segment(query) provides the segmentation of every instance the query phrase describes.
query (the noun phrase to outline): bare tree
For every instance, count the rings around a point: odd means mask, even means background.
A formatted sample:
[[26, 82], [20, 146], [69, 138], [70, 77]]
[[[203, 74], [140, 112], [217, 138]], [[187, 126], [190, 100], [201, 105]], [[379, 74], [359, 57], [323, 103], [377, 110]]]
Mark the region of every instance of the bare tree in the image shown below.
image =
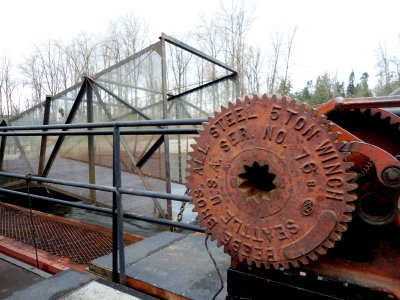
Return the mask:
[[63, 74], [60, 70], [62, 70], [61, 66], [67, 63], [64, 58], [62, 52], [58, 46], [59, 42], [55, 40], [49, 40], [39, 46], [38, 45], [34, 46], [31, 54], [18, 66], [25, 78], [23, 84], [30, 86], [32, 91], [32, 106], [42, 101], [45, 94], [52, 95], [56, 94], [65, 88], [62, 78]]
[[238, 73], [238, 78], [237, 82], [240, 96], [245, 94], [244, 77], [244, 68], [245, 52], [246, 38], [252, 24], [252, 10], [246, 5], [244, 0], [232, 0], [229, 7], [220, 2], [220, 11], [216, 16], [218, 21], [216, 26], [220, 29], [221, 35], [221, 39], [225, 56], [225, 62], [236, 69]]
[[108, 30], [105, 36], [100, 40], [101, 48], [101, 54], [103, 58], [102, 67], [106, 68], [139, 51], [144, 48], [145, 44], [148, 43], [147, 35], [148, 31], [148, 26], [146, 22], [138, 18], [132, 13], [128, 13], [114, 21], [110, 22]]
[[[98, 56], [96, 51], [98, 46], [98, 43], [93, 36], [83, 32], [78, 35], [79, 36], [74, 37], [70, 43], [64, 45], [60, 43], [58, 45], [59, 49], [63, 52], [66, 62], [66, 64], [59, 64], [61, 68], [68, 68], [69, 70], [64, 70], [63, 73], [65, 74], [69, 74], [70, 78], [69, 79], [69, 84], [72, 85], [80, 81], [84, 75], [88, 76], [93, 74], [98, 71]], [[68, 80], [64, 80], [66, 83]]]
[[247, 47], [245, 54], [245, 66], [244, 70], [246, 82], [246, 93], [248, 94], [261, 93], [263, 72], [262, 74], [263, 64], [263, 58], [261, 55], [261, 51], [259, 47], [256, 48], [252, 47]]
[[268, 64], [270, 67], [267, 78], [267, 89], [269, 93], [274, 93], [276, 90], [277, 86], [277, 81], [279, 69], [279, 63], [281, 58], [282, 46], [282, 33], [278, 28], [271, 39], [272, 48], [273, 52], [271, 54], [269, 58]]

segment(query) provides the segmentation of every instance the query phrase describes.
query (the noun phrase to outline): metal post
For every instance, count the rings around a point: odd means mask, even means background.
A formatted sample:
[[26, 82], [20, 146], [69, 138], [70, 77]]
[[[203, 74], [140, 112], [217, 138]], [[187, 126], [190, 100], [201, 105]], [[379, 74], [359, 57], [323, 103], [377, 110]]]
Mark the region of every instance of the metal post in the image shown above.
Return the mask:
[[[120, 193], [117, 189], [121, 188], [121, 176], [120, 153], [120, 128], [117, 126], [114, 127], [113, 142], [113, 185], [117, 190], [117, 191], [113, 193], [113, 263], [113, 281], [125, 285], [126, 281], [125, 268], [124, 241], [123, 234], [123, 221], [122, 198]], [[118, 261], [119, 263], [119, 281], [118, 278]]]
[[[87, 82], [86, 78], [85, 78], [72, 107], [68, 116], [64, 124], [68, 124], [72, 123], [74, 117], [79, 107], [83, 97], [84, 93], [86, 90], [86, 86]], [[59, 137], [56, 143], [45, 167], [43, 171], [42, 176], [45, 177], [49, 174], [51, 168], [65, 138], [65, 136], [59, 136]], [[63, 129], [64, 132], [67, 129]]]
[[[0, 170], [3, 170], [4, 157], [6, 144], [7, 136], [5, 135], [1, 137], [0, 154]], [[1, 126], [7, 126], [6, 122], [4, 121], [2, 121], [0, 125]]]
[[[95, 153], [94, 136], [92, 135], [88, 135], [88, 156], [89, 178], [89, 183], [95, 184], [96, 183], [95, 176]], [[93, 95], [92, 88], [90, 84], [86, 84], [87, 116], [87, 122], [89, 123], [93, 123], [94, 121], [93, 110]], [[94, 190], [90, 190], [89, 193], [89, 200], [91, 204], [95, 204], [96, 202], [96, 191]], [[87, 130], [92, 130], [92, 127]]]
[[[167, 91], [168, 93], [167, 82], [167, 69], [166, 58], [165, 39], [161, 36], [161, 41], [162, 63], [162, 82], [163, 104], [163, 118], [168, 120], [168, 98]], [[165, 154], [164, 152], [165, 160], [165, 168], [166, 192], [171, 194], [171, 189], [170, 166], [170, 157], [169, 140], [169, 136], [165, 134], [164, 139], [164, 144]], [[170, 200], [167, 200], [167, 213], [169, 218], [172, 219], [172, 204]]]
[[[177, 134], [178, 140], [178, 182], [181, 183], [182, 183], [182, 170], [181, 151], [181, 135]], [[180, 101], [181, 100], [177, 99], [174, 101], [179, 101], [178, 103], [175, 103], [176, 118], [178, 119], [180, 118], [179, 107]], [[180, 128], [180, 126], [177, 127]]]
[[[43, 134], [41, 141], [40, 153], [38, 170], [38, 174], [41, 175], [43, 172], [45, 163], [47, 140], [47, 136]], [[46, 96], [45, 104], [44, 109], [43, 125], [47, 125], [49, 124], [50, 112], [51, 96]], [[43, 129], [43, 131], [47, 131], [47, 129]]]

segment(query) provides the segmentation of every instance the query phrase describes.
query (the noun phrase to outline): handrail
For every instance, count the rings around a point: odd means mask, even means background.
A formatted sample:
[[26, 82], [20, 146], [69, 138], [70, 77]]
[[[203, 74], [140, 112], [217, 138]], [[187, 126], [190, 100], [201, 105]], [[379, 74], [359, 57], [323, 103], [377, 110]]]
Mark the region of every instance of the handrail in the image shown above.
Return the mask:
[[[158, 134], [162, 135], [171, 134], [197, 134], [197, 129], [193, 128], [163, 128], [164, 126], [200, 125], [208, 119], [167, 119], [163, 120], [122, 121], [114, 122], [85, 123], [77, 124], [63, 124], [16, 126], [2, 126], [0, 133], [3, 142], [7, 136], [64, 136], [85, 135], [89, 136], [98, 135], [113, 135], [113, 141], [112, 145], [113, 153], [113, 185], [109, 186], [90, 183], [85, 183], [45, 177], [28, 174], [27, 175], [4, 172], [0, 172], [0, 176], [25, 180], [47, 183], [71, 186], [93, 190], [109, 192], [113, 194], [113, 205], [112, 209], [85, 204], [70, 202], [52, 197], [41, 196], [3, 188], [0, 188], [1, 193], [11, 194], [28, 197], [44, 201], [105, 213], [112, 215], [113, 220], [112, 224], [113, 246], [112, 258], [113, 262], [113, 281], [125, 284], [125, 265], [124, 261], [125, 255], [123, 236], [123, 219], [124, 217], [156, 224], [164, 225], [204, 233], [205, 229], [199, 226], [191, 224], [186, 224], [160, 218], [150, 217], [129, 213], [123, 211], [121, 198], [123, 194], [142, 196], [152, 198], [159, 198], [184, 202], [189, 202], [192, 198], [188, 196], [169, 193], [157, 192], [127, 188], [121, 186], [121, 170], [120, 143], [121, 135], [151, 135]], [[120, 128], [127, 127], [143, 127], [146, 126], [157, 126], [162, 128], [151, 129], [130, 129], [120, 130]], [[112, 128], [112, 130], [90, 130], [96, 128]], [[55, 131], [47, 131], [50, 129], [60, 129]], [[72, 129], [84, 129], [88, 130], [69, 130]]]

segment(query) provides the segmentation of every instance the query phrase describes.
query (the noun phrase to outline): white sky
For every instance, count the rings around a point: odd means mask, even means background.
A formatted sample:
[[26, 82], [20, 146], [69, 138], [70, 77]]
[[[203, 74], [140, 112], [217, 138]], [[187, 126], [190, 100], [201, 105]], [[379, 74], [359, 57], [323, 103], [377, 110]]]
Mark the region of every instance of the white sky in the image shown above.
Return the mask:
[[[353, 68], [358, 79], [364, 71], [370, 73], [371, 83], [376, 72], [375, 67], [376, 60], [375, 53], [379, 41], [385, 41], [388, 50], [400, 52], [400, 20], [399, 16], [400, 0], [361, 1], [355, 0], [308, 0], [270, 0], [266, 1], [249, 0], [250, 4], [255, 2], [254, 20], [249, 37], [249, 43], [266, 48], [270, 44], [271, 36], [278, 28], [289, 31], [298, 26], [293, 48], [292, 67], [291, 72], [295, 90], [299, 90], [311, 79], [315, 80], [317, 76], [326, 71], [333, 73], [337, 72], [339, 80], [347, 82], [350, 73]], [[218, 7], [218, 1], [212, 0], [96, 0], [67, 0], [4, 0], [0, 6], [0, 55], [9, 55], [16, 65], [23, 55], [29, 53], [32, 44], [42, 42], [49, 38], [54, 38], [67, 40], [81, 31], [86, 31], [90, 33], [104, 32], [110, 20], [114, 20], [120, 15], [130, 11], [149, 23], [149, 38], [152, 43], [157, 41], [161, 32], [178, 37], [191, 30], [195, 30], [201, 22], [200, 15], [213, 13]], [[225, 4], [230, 2], [222, 0]]]

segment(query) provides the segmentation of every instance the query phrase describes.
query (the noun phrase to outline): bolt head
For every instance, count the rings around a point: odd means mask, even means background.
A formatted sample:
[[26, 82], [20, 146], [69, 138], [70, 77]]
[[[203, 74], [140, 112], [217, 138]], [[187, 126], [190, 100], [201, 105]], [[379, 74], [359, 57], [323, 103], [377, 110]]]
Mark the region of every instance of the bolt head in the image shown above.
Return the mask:
[[396, 185], [400, 183], [400, 169], [396, 167], [388, 167], [390, 168], [385, 169], [382, 176], [385, 182], [391, 185]]

